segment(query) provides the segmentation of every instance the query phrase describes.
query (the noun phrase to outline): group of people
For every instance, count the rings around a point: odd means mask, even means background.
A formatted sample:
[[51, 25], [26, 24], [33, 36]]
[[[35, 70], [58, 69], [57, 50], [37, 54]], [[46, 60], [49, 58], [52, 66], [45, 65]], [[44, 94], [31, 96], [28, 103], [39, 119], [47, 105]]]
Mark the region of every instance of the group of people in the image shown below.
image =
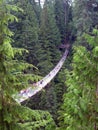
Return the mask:
[[[36, 83], [33, 83], [33, 86], [38, 87], [42, 87], [47, 85], [57, 73], [61, 67], [64, 61], [66, 56], [67, 56], [68, 52], [69, 51], [65, 51], [64, 55], [63, 56], [55, 68], [45, 77], [41, 80]], [[30, 87], [26, 89], [20, 91], [20, 96], [27, 97], [28, 97], [29, 94], [30, 96], [32, 92], [33, 94], [33, 88]], [[45, 84], [44, 85], [44, 83], [45, 83]], [[32, 90], [31, 91], [31, 89], [32, 89]]]

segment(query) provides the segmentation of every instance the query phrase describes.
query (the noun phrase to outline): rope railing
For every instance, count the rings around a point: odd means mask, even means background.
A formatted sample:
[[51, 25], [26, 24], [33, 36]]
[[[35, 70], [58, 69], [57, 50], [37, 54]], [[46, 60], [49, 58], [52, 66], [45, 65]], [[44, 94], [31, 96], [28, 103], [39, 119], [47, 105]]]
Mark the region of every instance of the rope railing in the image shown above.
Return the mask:
[[42, 79], [36, 83], [33, 84], [32, 87], [28, 87], [27, 89], [23, 90], [22, 90], [17, 94], [13, 95], [13, 97], [16, 101], [16, 102], [20, 103], [24, 101], [33, 96], [43, 89], [47, 84], [51, 82], [51, 80], [55, 77], [62, 67], [65, 61], [68, 54], [68, 49], [66, 49], [62, 57], [58, 63], [52, 71], [49, 71], [51, 72]]

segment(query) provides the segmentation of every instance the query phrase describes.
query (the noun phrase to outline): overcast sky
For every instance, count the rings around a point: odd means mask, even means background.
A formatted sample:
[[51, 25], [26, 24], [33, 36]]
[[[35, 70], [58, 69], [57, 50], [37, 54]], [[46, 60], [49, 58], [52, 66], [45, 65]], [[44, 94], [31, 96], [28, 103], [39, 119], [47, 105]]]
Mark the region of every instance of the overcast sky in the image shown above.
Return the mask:
[[[41, 4], [43, 5], [45, 0], [40, 0]], [[38, 0], [34, 0], [37, 1], [38, 3]], [[74, 0], [71, 1], [74, 2]]]
[[[44, 0], [39, 0], [43, 3], [44, 3]], [[34, 0], [37, 2], [38, 2], [38, 0]]]

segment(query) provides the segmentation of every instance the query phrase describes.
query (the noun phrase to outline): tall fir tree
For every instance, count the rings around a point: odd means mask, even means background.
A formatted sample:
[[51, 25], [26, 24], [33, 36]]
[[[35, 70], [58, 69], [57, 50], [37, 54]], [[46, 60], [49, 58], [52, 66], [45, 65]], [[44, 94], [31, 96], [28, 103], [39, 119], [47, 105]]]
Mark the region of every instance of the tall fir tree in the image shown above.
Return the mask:
[[84, 0], [78, 1], [80, 0], [75, 0], [74, 2], [73, 11], [74, 21], [77, 31], [77, 35], [79, 36], [83, 34], [81, 33], [87, 32], [87, 33], [92, 31], [93, 29], [98, 23], [97, 21], [98, 21], [97, 19], [98, 15], [98, 1], [96, 0]]
[[26, 0], [24, 1], [18, 0], [15, 2], [13, 2], [21, 8], [23, 9], [23, 13], [19, 12], [16, 14], [19, 18], [19, 22], [18, 23], [14, 23], [11, 27], [16, 35], [15, 34], [14, 39], [15, 43], [12, 43], [15, 45], [13, 46], [22, 47], [28, 50], [29, 52], [27, 55], [26, 53], [24, 57], [23, 57], [27, 62], [32, 63], [36, 62], [36, 57], [34, 53], [35, 51], [35, 45], [38, 41], [38, 34], [39, 30], [38, 27], [39, 25], [38, 20], [36, 15], [36, 11], [34, 5], [36, 5], [36, 3], [35, 2], [31, 0], [31, 1]]
[[[23, 53], [21, 52], [26, 50], [25, 49], [21, 49], [13, 48], [11, 45], [12, 40], [11, 37], [13, 34], [14, 33], [10, 31], [8, 27], [9, 22], [12, 22], [17, 19], [15, 16], [10, 13], [12, 11], [10, 10], [16, 11], [20, 10], [18, 7], [10, 5], [3, 0], [1, 1], [0, 2], [0, 26], [0, 130], [20, 130], [18, 129], [24, 130], [28, 130], [35, 129], [35, 130], [44, 128], [48, 130], [48, 125], [49, 127], [49, 129], [55, 129], [55, 124], [54, 124], [50, 114], [48, 112], [38, 111], [32, 111], [31, 109], [24, 107], [19, 104], [16, 103], [12, 97], [12, 95], [24, 88], [28, 86], [28, 80], [29, 80], [28, 76], [24, 75], [23, 70], [29, 67], [33, 67], [33, 66], [27, 63], [19, 61], [14, 59], [14, 57], [17, 53], [19, 55]], [[32, 121], [32, 125], [30, 124]], [[28, 120], [28, 125], [27, 123]], [[45, 117], [46, 115], [46, 119]], [[52, 126], [51, 124], [52, 122]]]
[[98, 70], [98, 45], [97, 47], [98, 41], [98, 30], [95, 30], [94, 28], [93, 35], [97, 35], [95, 36], [91, 36], [87, 34], [85, 34], [81, 37], [86, 40], [87, 44], [89, 44], [92, 48], [93, 49], [89, 50], [84, 46], [80, 46], [74, 47], [74, 53], [73, 57], [72, 70], [70, 71], [66, 71], [66, 75], [67, 79], [66, 78], [66, 83], [68, 87], [67, 89], [67, 93], [64, 94], [64, 102], [62, 108], [62, 110], [60, 114], [62, 115], [60, 118], [61, 122], [61, 126], [60, 130], [62, 129], [62, 130], [66, 129], [67, 130], [76, 130], [81, 129], [97, 130], [98, 128], [98, 119], [97, 121], [98, 115], [98, 78], [97, 74]]
[[[61, 43], [59, 30], [58, 30], [55, 19], [54, 10], [53, 5], [51, 1], [48, 1], [48, 4], [47, 2], [46, 0], [42, 11], [41, 20], [41, 22], [39, 36], [39, 44], [37, 44], [38, 48], [36, 53], [38, 56], [38, 67], [39, 67], [41, 72], [45, 74], [49, 72], [49, 69], [50, 71], [53, 67], [53, 64], [57, 63], [59, 56], [60, 58], [60, 53], [58, 49], [58, 47]], [[48, 68], [47, 66], [48, 64]]]
[[61, 39], [63, 44], [66, 44], [67, 40], [69, 40], [69, 35], [71, 38], [71, 31], [69, 25], [71, 24], [68, 24], [72, 21], [71, 10], [71, 1], [69, 0], [55, 0], [55, 5], [54, 3], [55, 11], [55, 16], [57, 25], [59, 29], [61, 35]]
[[[41, 15], [41, 19], [39, 35], [39, 42], [40, 43], [36, 44], [36, 52], [35, 52], [37, 56], [37, 62], [38, 62], [37, 66], [39, 69], [41, 73], [41, 75], [46, 76], [44, 75], [48, 74], [57, 63], [59, 60], [61, 56], [61, 54], [59, 50], [59, 46], [61, 43], [60, 35], [59, 30], [56, 24], [55, 16], [54, 11], [54, 2], [50, 0], [51, 1], [45, 1], [45, 3], [42, 10]], [[36, 105], [32, 104], [31, 107], [32, 109], [33, 107], [39, 109], [37, 108], [48, 110], [52, 113], [56, 120], [57, 101], [56, 101], [57, 99], [55, 91], [54, 82], [52, 82], [52, 83], [48, 85], [46, 90], [37, 96], [32, 100], [35, 101], [35, 100], [39, 101], [39, 106], [35, 104]], [[40, 95], [40, 99], [39, 97]]]

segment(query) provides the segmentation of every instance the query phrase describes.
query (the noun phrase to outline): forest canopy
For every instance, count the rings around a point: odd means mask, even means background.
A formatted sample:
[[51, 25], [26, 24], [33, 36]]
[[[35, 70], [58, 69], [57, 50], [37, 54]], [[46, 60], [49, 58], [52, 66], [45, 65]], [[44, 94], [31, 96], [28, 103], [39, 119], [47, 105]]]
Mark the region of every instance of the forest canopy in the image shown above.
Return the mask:
[[[43, 0], [43, 4], [41, 0], [0, 0], [0, 130], [57, 130], [98, 130], [98, 1], [96, 0], [53, 0]], [[59, 58], [61, 58], [66, 49], [67, 49], [69, 53], [66, 60], [61, 69], [52, 81], [41, 91], [34, 96], [30, 98], [22, 103], [17, 103], [12, 95], [14, 95], [22, 91], [24, 92], [30, 86], [34, 87], [33, 85], [37, 82], [41, 80], [56, 66], [58, 62], [63, 60]]]

